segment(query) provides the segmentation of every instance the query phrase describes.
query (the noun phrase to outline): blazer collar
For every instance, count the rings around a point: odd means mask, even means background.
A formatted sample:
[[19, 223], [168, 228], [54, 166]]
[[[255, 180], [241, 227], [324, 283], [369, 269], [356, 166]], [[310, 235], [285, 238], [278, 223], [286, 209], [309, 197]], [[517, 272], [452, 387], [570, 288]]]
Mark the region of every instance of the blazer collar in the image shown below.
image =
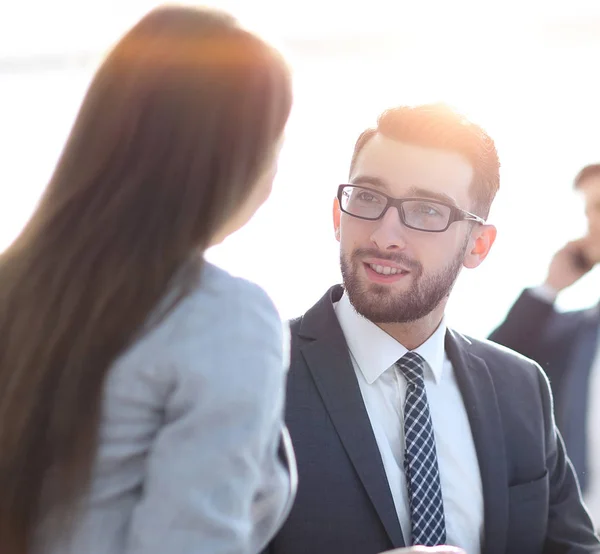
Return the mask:
[[446, 350], [449, 358], [452, 363], [468, 416], [478, 459], [484, 495], [484, 534], [482, 554], [503, 554], [506, 546], [508, 527], [508, 480], [506, 447], [501, 415], [493, 380], [485, 360], [473, 354], [471, 341], [466, 337], [449, 329], [446, 336]]
[[302, 345], [300, 349], [313, 378], [338, 435], [351, 462], [394, 547], [403, 547], [405, 544], [380, 454], [354, 371], [345, 339], [334, 310], [333, 303], [338, 301], [342, 294], [342, 286], [334, 286], [325, 294], [321, 300], [302, 317], [298, 333], [302, 337], [310, 340]]

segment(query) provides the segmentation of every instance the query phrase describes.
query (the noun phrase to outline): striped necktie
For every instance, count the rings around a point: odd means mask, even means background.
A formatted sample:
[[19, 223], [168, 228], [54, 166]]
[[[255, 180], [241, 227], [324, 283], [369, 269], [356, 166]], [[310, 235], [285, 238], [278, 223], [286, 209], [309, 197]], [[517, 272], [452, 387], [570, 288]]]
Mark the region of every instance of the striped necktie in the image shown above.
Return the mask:
[[404, 408], [405, 451], [404, 466], [408, 488], [412, 527], [412, 545], [434, 546], [446, 543], [446, 532], [444, 510], [433, 428], [426, 392], [423, 371], [425, 361], [419, 354], [409, 351], [397, 362], [397, 366], [406, 378], [407, 384], [406, 398]]

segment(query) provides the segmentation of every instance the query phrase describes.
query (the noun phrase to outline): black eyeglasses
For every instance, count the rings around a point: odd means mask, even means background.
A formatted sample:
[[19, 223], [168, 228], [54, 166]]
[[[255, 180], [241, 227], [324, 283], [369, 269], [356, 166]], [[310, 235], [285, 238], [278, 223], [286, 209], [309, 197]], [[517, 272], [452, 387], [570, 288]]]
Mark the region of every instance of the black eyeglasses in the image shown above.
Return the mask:
[[338, 189], [338, 198], [341, 210], [354, 217], [367, 220], [377, 220], [383, 217], [390, 207], [397, 208], [402, 222], [407, 228], [428, 232], [445, 232], [451, 224], [457, 221], [473, 221], [480, 224], [484, 224], [485, 220], [476, 215], [440, 201], [423, 198], [408, 198], [396, 199], [376, 190], [365, 187], [346, 184], [341, 184]]

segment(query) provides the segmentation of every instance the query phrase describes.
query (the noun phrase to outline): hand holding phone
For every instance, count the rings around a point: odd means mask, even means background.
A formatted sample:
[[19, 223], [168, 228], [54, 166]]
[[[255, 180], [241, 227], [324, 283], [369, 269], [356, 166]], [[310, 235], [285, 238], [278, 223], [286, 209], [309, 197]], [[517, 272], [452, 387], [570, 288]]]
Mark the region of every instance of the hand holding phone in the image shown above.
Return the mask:
[[558, 292], [563, 290], [577, 281], [586, 274], [593, 268], [594, 263], [589, 260], [586, 254], [586, 239], [580, 239], [568, 243], [555, 254], [551, 262], [545, 284]]

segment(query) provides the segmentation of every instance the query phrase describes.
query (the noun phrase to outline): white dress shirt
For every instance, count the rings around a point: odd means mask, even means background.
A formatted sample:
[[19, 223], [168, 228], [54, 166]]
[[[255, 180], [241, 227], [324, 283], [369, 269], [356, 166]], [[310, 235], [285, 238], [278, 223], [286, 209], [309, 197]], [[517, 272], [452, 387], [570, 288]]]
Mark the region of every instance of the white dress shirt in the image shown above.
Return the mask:
[[[585, 503], [595, 524], [596, 529], [600, 529], [600, 442], [598, 438], [600, 434], [600, 337], [599, 335], [595, 354], [591, 368], [588, 385], [588, 402], [586, 428], [587, 441], [587, 460], [588, 482], [587, 489], [583, 495]], [[559, 293], [547, 285], [541, 285], [530, 289], [530, 292], [539, 299], [553, 305]]]
[[[424, 375], [426, 389], [434, 431], [444, 507], [448, 545], [460, 546], [469, 554], [480, 554], [483, 534], [483, 493], [478, 461], [468, 418], [452, 367], [444, 348], [446, 325], [442, 322], [434, 334], [416, 350], [427, 362]], [[411, 544], [411, 520], [407, 486], [403, 466], [405, 448], [403, 410], [406, 391], [406, 380], [394, 363], [408, 351], [405, 347], [373, 323], [357, 313], [352, 306], [345, 293], [334, 308], [347, 342], [361, 392], [381, 456], [400, 524], [407, 545]]]

